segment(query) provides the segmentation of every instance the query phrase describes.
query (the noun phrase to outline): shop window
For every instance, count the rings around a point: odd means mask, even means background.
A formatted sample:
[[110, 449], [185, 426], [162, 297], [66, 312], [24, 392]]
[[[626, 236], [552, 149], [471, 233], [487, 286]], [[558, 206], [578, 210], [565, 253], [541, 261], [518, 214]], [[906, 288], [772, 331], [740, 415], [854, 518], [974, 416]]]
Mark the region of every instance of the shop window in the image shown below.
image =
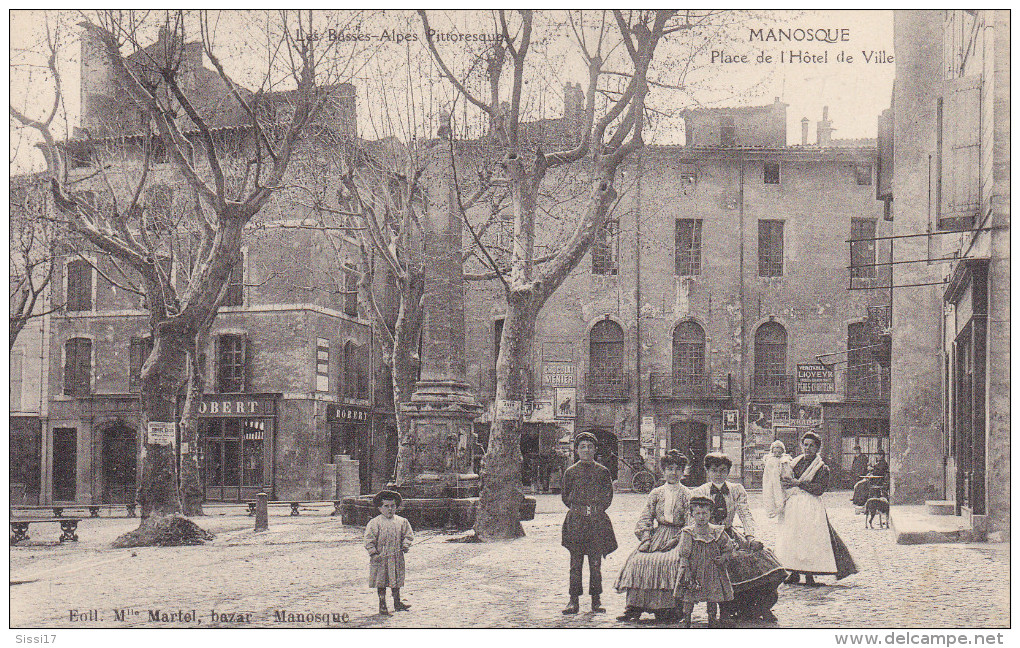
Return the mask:
[[679, 323], [673, 332], [673, 379], [675, 387], [682, 391], [696, 390], [705, 384], [705, 334], [703, 329], [698, 323], [690, 320]]
[[132, 337], [130, 341], [129, 354], [129, 393], [139, 393], [141, 390], [141, 379], [142, 369], [153, 348], [153, 341], [151, 337]]
[[754, 343], [755, 354], [754, 392], [756, 396], [781, 398], [789, 395], [792, 387], [791, 377], [786, 374], [787, 360], [787, 334], [783, 326], [775, 322], [767, 322], [756, 330]]
[[676, 220], [676, 230], [675, 234], [676, 244], [675, 254], [676, 266], [676, 274], [680, 276], [693, 276], [701, 274], [701, 259], [702, 219], [692, 219], [684, 218]]
[[863, 454], [868, 457], [869, 465], [875, 464], [878, 458], [877, 453], [881, 450], [888, 456], [888, 422], [880, 419], [849, 419], [842, 422], [842, 429], [841, 467], [845, 474], [850, 475], [855, 454], [854, 449], [858, 445], [861, 449]]
[[231, 393], [247, 391], [249, 355], [249, 349], [250, 345], [245, 335], [237, 334], [224, 334], [217, 337], [217, 390], [222, 393]]
[[876, 219], [870, 219], [852, 218], [851, 223], [850, 242], [851, 266], [851, 276], [855, 278], [874, 278], [876, 274], [876, 249], [874, 240], [876, 233]]
[[759, 277], [774, 277], [783, 276], [784, 232], [784, 221], [778, 220], [759, 220], [759, 239], [758, 244]]
[[619, 267], [619, 236], [618, 223], [613, 220], [608, 220], [598, 229], [592, 249], [592, 273], [602, 275], [617, 275]]
[[65, 308], [69, 311], [88, 311], [93, 309], [93, 286], [92, 267], [88, 261], [81, 259], [70, 260], [66, 265], [67, 289]]
[[203, 458], [206, 488], [237, 487], [253, 487], [262, 485], [264, 481], [264, 446], [268, 422], [264, 419], [230, 418], [203, 419], [201, 434], [204, 444]]
[[779, 162], [764, 162], [763, 169], [763, 178], [764, 184], [780, 184], [780, 174], [781, 166]]
[[92, 351], [92, 340], [85, 338], [71, 338], [65, 344], [64, 385], [64, 394], [72, 396], [83, 396], [91, 393]]

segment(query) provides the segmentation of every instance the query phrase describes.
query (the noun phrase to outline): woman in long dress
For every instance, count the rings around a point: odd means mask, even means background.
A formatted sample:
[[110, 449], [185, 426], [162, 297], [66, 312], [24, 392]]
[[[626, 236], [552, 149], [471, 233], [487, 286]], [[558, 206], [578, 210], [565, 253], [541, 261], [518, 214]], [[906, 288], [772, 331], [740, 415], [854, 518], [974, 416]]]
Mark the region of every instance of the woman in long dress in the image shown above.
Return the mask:
[[818, 575], [835, 575], [838, 580], [858, 572], [857, 568], [846, 546], [829, 522], [821, 496], [829, 487], [830, 472], [819, 456], [822, 441], [817, 434], [809, 431], [802, 436], [802, 454], [795, 458], [791, 465], [794, 477], [784, 477], [780, 480], [789, 495], [780, 518], [780, 526], [776, 551], [777, 556], [784, 567], [791, 572], [786, 582], [792, 584], [799, 583], [803, 573], [806, 585], [816, 585], [814, 577]]
[[679, 482], [688, 467], [688, 458], [677, 450], [669, 452], [660, 462], [667, 482], [652, 490], [647, 497], [646, 505], [636, 524], [635, 533], [640, 542], [637, 549], [629, 556], [619, 575], [615, 586], [618, 592], [625, 593], [627, 598], [625, 613], [617, 619], [623, 621], [638, 620], [643, 612], [653, 613], [658, 620], [674, 619], [679, 613], [677, 600], [674, 591], [680, 563], [679, 548], [680, 531], [685, 526], [690, 495], [688, 489]]

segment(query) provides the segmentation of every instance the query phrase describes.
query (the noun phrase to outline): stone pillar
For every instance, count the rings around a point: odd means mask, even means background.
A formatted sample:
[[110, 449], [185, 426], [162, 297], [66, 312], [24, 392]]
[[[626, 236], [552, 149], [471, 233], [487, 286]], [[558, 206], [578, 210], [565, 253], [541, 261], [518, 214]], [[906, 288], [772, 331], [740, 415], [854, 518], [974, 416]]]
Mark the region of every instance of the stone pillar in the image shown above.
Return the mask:
[[460, 257], [462, 246], [462, 216], [457, 198], [450, 142], [444, 137], [433, 151], [423, 181], [426, 194], [426, 216], [424, 225], [425, 259], [424, 325], [422, 343], [421, 374], [410, 403], [403, 405], [411, 427], [400, 449], [401, 462], [396, 487], [407, 497], [434, 497], [476, 495], [478, 477], [472, 473], [472, 426], [482, 410], [466, 381], [464, 308], [462, 263]]
[[[942, 317], [942, 285], [894, 288], [892, 300], [892, 360], [890, 422], [890, 445], [891, 495], [893, 503], [915, 503], [944, 498], [944, 451], [942, 430], [940, 352], [942, 345], [939, 322]], [[936, 102], [942, 93], [942, 13], [938, 11], [897, 11], [894, 16], [896, 71], [893, 94], [895, 168], [893, 176], [893, 234], [898, 235], [924, 234], [929, 229], [929, 167], [936, 150]], [[894, 262], [940, 256], [939, 247], [945, 237], [920, 237], [893, 240]], [[892, 266], [893, 286], [941, 282], [943, 268], [940, 264], [905, 263]]]

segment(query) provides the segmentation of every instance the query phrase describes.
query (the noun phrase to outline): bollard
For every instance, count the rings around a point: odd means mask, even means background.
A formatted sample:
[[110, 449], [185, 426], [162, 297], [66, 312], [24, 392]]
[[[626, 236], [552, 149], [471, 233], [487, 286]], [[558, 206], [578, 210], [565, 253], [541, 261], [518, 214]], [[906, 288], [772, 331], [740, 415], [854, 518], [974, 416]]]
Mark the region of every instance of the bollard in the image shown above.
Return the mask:
[[255, 518], [255, 531], [263, 531], [268, 530], [268, 497], [267, 493], [261, 492], [257, 494]]

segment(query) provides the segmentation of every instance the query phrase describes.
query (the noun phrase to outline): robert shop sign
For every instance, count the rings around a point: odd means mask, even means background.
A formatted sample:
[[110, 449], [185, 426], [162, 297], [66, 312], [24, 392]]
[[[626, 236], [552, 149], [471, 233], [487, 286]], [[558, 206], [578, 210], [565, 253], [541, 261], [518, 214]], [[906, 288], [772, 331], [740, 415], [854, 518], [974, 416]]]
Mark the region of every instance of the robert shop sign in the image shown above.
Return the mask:
[[354, 422], [369, 422], [370, 418], [370, 410], [366, 408], [360, 408], [346, 405], [327, 404], [327, 421]]

